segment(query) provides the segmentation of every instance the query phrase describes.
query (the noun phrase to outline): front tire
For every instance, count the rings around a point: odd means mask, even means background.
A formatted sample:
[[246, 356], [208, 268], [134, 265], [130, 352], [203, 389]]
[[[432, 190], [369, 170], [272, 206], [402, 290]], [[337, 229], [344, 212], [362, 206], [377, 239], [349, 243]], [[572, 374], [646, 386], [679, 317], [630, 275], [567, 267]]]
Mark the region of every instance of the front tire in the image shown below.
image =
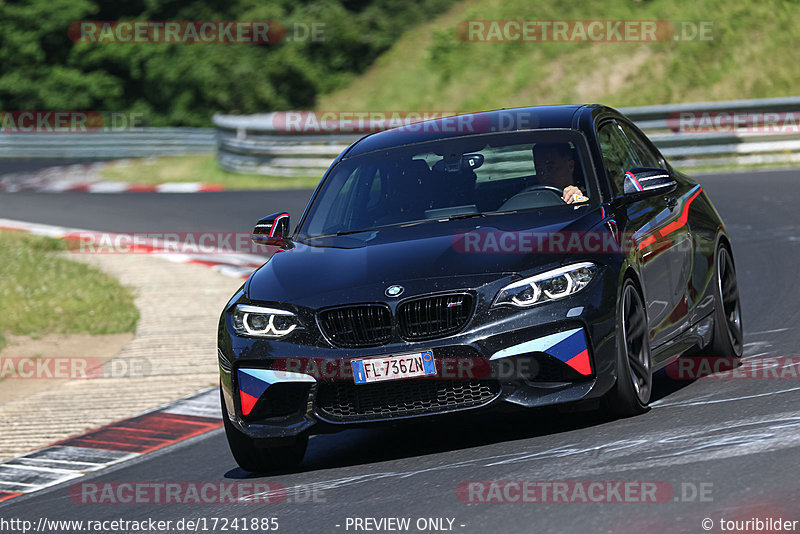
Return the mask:
[[731, 254], [724, 244], [717, 249], [714, 285], [714, 330], [711, 351], [716, 356], [731, 358], [741, 358], [743, 351], [743, 333], [741, 315], [741, 307], [735, 270]]
[[270, 444], [270, 440], [260, 440], [265, 446], [256, 446], [256, 441], [238, 430], [229, 419], [221, 388], [220, 395], [223, 421], [226, 435], [231, 452], [236, 462], [243, 470], [255, 473], [266, 473], [284, 470], [295, 467], [301, 463], [306, 451], [308, 440], [308, 435], [298, 436], [294, 442], [287, 445], [284, 441], [273, 440], [275, 444]]
[[617, 313], [617, 377], [616, 384], [604, 399], [606, 411], [617, 417], [627, 417], [647, 412], [652, 390], [652, 370], [646, 311], [642, 298], [632, 279], [626, 279], [623, 285]]

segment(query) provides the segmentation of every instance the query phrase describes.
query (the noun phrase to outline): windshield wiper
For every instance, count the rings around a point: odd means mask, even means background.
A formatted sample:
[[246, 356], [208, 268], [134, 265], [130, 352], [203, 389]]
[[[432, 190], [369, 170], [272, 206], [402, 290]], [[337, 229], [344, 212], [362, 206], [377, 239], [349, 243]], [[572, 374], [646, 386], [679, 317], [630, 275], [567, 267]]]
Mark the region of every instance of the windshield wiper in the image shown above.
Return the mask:
[[453, 220], [473, 218], [480, 217], [484, 217], [487, 215], [484, 213], [472, 213], [468, 214], [453, 215], [448, 217], [431, 219], [431, 220], [442, 221], [449, 221]]
[[426, 219], [395, 224], [356, 230], [343, 231], [327, 234], [306, 237], [305, 239], [310, 240], [323, 238], [344, 236], [354, 234], [373, 231], [382, 230], [387, 228], [396, 227], [414, 226], [420, 224], [436, 221], [448, 221], [460, 219], [465, 219], [479, 217], [485, 217], [486, 213], [471, 213], [469, 214], [463, 214], [446, 217]]
[[342, 231], [334, 233], [312, 236], [305, 238], [308, 239], [315, 239], [331, 237], [345, 236], [347, 235], [366, 232], [373, 231], [386, 227], [383, 227], [379, 227], [363, 229], [358, 230]]

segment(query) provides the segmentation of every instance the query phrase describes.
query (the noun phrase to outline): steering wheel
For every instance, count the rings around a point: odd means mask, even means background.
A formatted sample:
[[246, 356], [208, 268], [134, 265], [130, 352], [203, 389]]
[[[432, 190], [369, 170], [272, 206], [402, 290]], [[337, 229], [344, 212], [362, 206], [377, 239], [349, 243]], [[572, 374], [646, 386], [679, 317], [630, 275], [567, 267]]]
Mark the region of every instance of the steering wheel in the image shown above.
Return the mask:
[[535, 185], [527, 188], [522, 191], [523, 192], [542, 191], [546, 191], [550, 192], [554, 194], [563, 202], [563, 191], [555, 187], [546, 185]]

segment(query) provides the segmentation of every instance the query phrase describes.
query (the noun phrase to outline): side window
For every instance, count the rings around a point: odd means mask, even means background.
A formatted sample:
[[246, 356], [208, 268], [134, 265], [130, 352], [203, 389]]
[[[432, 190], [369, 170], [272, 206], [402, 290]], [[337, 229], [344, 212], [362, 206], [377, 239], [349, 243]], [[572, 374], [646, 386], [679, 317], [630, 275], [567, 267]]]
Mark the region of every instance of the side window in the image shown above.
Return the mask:
[[644, 166], [637, 155], [631, 148], [626, 137], [620, 127], [614, 120], [603, 125], [598, 131], [598, 138], [605, 166], [607, 170], [614, 195], [619, 195], [623, 193], [624, 172], [631, 168]]
[[630, 142], [631, 147], [638, 157], [643, 167], [660, 168], [664, 167], [660, 157], [650, 149], [648, 145], [642, 140], [641, 135], [636, 132], [627, 124], [621, 123], [620, 125], [625, 134]]

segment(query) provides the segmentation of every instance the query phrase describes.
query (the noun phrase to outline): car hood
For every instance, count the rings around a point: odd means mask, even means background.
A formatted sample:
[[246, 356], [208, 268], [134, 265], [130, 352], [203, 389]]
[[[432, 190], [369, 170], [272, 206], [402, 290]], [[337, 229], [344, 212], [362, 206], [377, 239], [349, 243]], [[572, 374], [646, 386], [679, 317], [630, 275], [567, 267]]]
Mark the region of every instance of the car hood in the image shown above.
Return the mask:
[[246, 289], [248, 298], [255, 301], [287, 302], [315, 307], [345, 302], [362, 302], [386, 300], [384, 292], [388, 286], [396, 284], [404, 286], [403, 297], [424, 293], [457, 289], [474, 289], [508, 275], [561, 263], [565, 258], [561, 255], [511, 251], [468, 250], [464, 245], [464, 234], [530, 231], [542, 232], [581, 231], [599, 222], [599, 212], [585, 207], [586, 212], [577, 219], [566, 210], [555, 210], [563, 216], [535, 217], [539, 224], [531, 226], [532, 213], [516, 214], [440, 222], [430, 222], [409, 227], [390, 227], [348, 235], [312, 239], [294, 243], [293, 248], [276, 253], [248, 279]]

